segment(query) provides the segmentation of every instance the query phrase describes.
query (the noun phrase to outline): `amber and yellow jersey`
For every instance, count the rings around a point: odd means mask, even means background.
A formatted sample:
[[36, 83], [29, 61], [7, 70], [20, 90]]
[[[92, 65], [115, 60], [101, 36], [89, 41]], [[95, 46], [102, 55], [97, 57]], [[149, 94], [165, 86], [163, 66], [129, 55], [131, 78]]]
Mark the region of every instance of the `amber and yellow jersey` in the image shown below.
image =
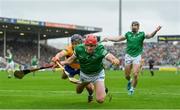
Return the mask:
[[[72, 56], [74, 51], [73, 46], [71, 44], [67, 46], [66, 47], [63, 51], [65, 52], [66, 56], [66, 58], [68, 58]], [[69, 66], [75, 69], [80, 69], [80, 66], [78, 61], [77, 60], [75, 61], [71, 64]]]

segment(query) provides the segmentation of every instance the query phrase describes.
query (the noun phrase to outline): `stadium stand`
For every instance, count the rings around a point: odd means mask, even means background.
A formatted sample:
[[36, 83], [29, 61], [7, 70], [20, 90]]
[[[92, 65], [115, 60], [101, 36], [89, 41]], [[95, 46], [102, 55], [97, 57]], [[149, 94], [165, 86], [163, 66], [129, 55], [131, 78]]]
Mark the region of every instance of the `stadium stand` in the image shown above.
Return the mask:
[[[144, 51], [142, 57], [145, 58], [145, 64], [147, 67], [149, 59], [153, 58], [155, 61], [155, 65], [159, 66], [174, 65], [175, 62], [179, 59], [180, 59], [180, 45], [176, 44], [178, 45], [173, 45], [173, 43], [171, 42], [167, 43], [163, 42], [160, 43], [153, 42], [149, 43], [144, 43]], [[115, 55], [123, 60], [124, 59], [125, 51], [125, 47], [126, 49], [125, 43], [114, 43], [114, 45], [109, 45], [111, 46], [107, 45], [104, 47], [108, 48], [106, 49]]]
[[[153, 58], [155, 61], [155, 65], [157, 66], [161, 66], [174, 65], [175, 62], [179, 59], [180, 59], [180, 45], [173, 45], [173, 43], [158, 43], [152, 42], [150, 43], [144, 43], [144, 49], [143, 56], [141, 57], [145, 58], [145, 66], [148, 66], [148, 63], [149, 59]], [[20, 42], [8, 41], [7, 44], [7, 48], [9, 48], [11, 49], [14, 56], [14, 61], [20, 64], [28, 66], [30, 65], [31, 58], [35, 55], [37, 55], [37, 43], [33, 42]], [[49, 45], [41, 44], [41, 55], [39, 63], [39, 66], [41, 66], [45, 64], [50, 62], [51, 57], [55, 55], [60, 50], [50, 46]], [[107, 50], [118, 57], [122, 62], [123, 64], [125, 52], [125, 47], [126, 49], [125, 43], [114, 43], [114, 45], [105, 45], [105, 48], [107, 48]], [[3, 50], [3, 43], [4, 42], [0, 41], [0, 50]], [[3, 56], [3, 54], [1, 51], [0, 56]], [[3, 66], [5, 65], [3, 64], [2, 64]]]
[[[8, 41], [7, 44], [7, 48], [11, 50], [13, 55], [13, 60], [18, 63], [23, 65], [28, 66], [30, 65], [31, 59], [34, 55], [37, 55], [37, 43], [33, 42], [26, 42], [28, 41], [24, 42], [16, 41], [17, 42], [13, 41]], [[50, 62], [51, 57], [55, 55], [59, 50], [50, 46], [49, 45], [41, 44], [41, 54], [40, 54], [41, 56], [39, 60], [39, 66], [41, 66], [45, 64]], [[3, 44], [2, 46], [3, 42], [1, 40], [0, 43], [1, 41], [0, 50], [3, 50]], [[3, 54], [1, 51], [0, 56], [3, 56]]]
[[[59, 50], [52, 47], [47, 44], [48, 39], [63, 38], [67, 38], [74, 34], [78, 34], [83, 35], [92, 33], [101, 32], [103, 28], [88, 26], [84, 26], [72, 24], [57, 23], [46, 21], [39, 21], [23, 19], [16, 18], [12, 18], [0, 17], [0, 58], [5, 58], [7, 49], [10, 49], [13, 55], [13, 60], [17, 63], [28, 68], [30, 64], [31, 59], [35, 54], [39, 60], [39, 66], [41, 66], [45, 64], [50, 62], [51, 57], [55, 55]], [[6, 64], [0, 62], [0, 68], [4, 68]]]

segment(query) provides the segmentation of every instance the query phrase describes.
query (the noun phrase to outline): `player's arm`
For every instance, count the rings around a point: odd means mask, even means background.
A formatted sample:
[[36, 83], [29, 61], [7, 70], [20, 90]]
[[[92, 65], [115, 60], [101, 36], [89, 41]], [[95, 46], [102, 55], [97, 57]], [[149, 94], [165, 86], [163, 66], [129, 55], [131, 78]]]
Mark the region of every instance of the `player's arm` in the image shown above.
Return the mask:
[[56, 56], [52, 58], [52, 60], [53, 62], [60, 61], [60, 57], [61, 58], [67, 55], [67, 51], [65, 50], [63, 50], [61, 51], [55, 55]]
[[126, 40], [126, 37], [122, 36], [117, 36], [119, 37], [106, 37], [102, 40], [106, 42], [109, 41], [117, 42]]
[[152, 32], [152, 33], [145, 35], [145, 38], [148, 39], [153, 38], [156, 34], [161, 28], [161, 26], [159, 26], [156, 28], [157, 29]]
[[10, 56], [5, 56], [6, 59], [10, 59], [12, 55], [8, 55]]
[[114, 65], [119, 65], [120, 63], [119, 59], [118, 59], [113, 55], [110, 53], [109, 53], [105, 56], [105, 60], [106, 59], [112, 63]]
[[65, 60], [60, 62], [62, 65], [68, 65], [72, 63], [73, 63], [73, 62], [76, 58], [75, 54], [72, 55], [72, 56]]
[[67, 51], [65, 50], [60, 51], [62, 52], [57, 53], [55, 57], [58, 57], [59, 59], [67, 55]]

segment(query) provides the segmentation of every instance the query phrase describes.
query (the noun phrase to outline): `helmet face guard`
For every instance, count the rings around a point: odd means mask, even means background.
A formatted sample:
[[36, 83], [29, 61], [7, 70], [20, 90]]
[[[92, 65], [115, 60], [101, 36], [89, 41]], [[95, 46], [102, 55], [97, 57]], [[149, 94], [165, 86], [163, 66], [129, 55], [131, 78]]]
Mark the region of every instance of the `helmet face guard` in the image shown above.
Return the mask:
[[75, 34], [71, 36], [71, 43], [81, 44], [82, 42], [82, 36], [78, 34]]

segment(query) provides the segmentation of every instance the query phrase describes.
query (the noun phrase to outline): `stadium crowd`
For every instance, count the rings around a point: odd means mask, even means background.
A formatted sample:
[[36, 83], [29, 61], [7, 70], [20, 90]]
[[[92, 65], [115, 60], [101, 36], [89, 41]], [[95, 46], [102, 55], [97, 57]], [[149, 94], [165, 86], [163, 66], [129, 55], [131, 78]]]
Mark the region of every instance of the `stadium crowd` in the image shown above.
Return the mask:
[[[174, 46], [172, 42], [166, 43], [165, 42], [159, 43], [152, 42], [150, 43], [144, 43], [144, 51], [142, 56], [145, 60], [145, 64], [146, 66], [148, 65], [148, 61], [153, 58], [155, 62], [155, 65], [159, 66], [170, 65], [174, 65], [177, 60], [180, 59], [180, 46], [179, 44], [175, 45]], [[33, 42], [18, 42], [11, 41], [7, 42], [7, 49], [9, 48], [12, 52], [14, 61], [18, 63], [26, 66], [30, 66], [30, 63], [33, 56], [36, 55], [37, 57], [37, 43]], [[40, 56], [41, 54], [39, 61], [39, 66], [41, 66], [51, 61], [51, 59], [59, 50], [50, 46], [42, 44], [39, 46], [41, 47], [41, 51]], [[113, 54], [118, 58], [120, 59], [123, 64], [124, 60], [126, 44], [124, 43], [115, 43], [112, 45], [105, 45], [105, 48]], [[0, 49], [1, 51], [0, 56], [3, 57], [3, 42], [1, 41], [0, 45]]]
[[[6, 48], [11, 50], [11, 51], [13, 55], [13, 59], [15, 62], [25, 66], [29, 67], [31, 63], [31, 60], [33, 56], [37, 56], [38, 49], [37, 47], [37, 43], [33, 42], [19, 42], [9, 41], [8, 43], [7, 41], [7, 46]], [[41, 50], [40, 53], [39, 66], [41, 66], [45, 64], [50, 62], [52, 57], [56, 54], [59, 50], [50, 46], [42, 44], [40, 46]], [[1, 43], [0, 48], [1, 51], [0, 56], [4, 57], [3, 56], [3, 43]]]
[[[148, 65], [148, 61], [151, 59], [153, 59], [155, 61], [155, 65], [161, 66], [168, 65], [174, 65], [176, 61], [178, 61], [179, 58], [180, 60], [180, 46], [179, 44], [175, 45], [174, 46], [172, 42], [164, 43], [166, 42], [162, 42], [158, 43], [153, 42], [149, 43], [144, 43], [144, 51], [142, 56], [145, 60], [145, 64], [146, 66]], [[105, 46], [108, 50], [109, 51], [120, 58], [122, 61], [124, 60], [126, 44], [124, 43], [114, 43], [114, 45], [107, 45]]]

